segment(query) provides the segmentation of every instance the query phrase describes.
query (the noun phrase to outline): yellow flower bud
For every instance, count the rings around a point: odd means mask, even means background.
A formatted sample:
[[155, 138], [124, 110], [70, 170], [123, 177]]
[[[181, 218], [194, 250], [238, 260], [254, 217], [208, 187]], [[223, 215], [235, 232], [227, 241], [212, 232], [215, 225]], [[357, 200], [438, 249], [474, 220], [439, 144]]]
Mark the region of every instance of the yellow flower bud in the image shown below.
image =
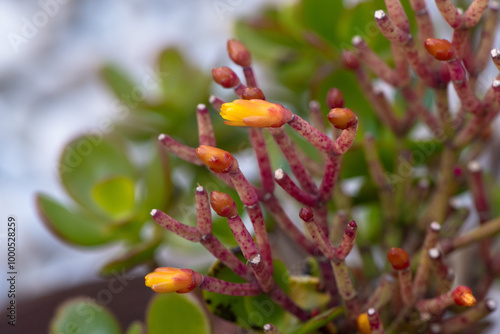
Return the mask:
[[251, 100], [238, 100], [228, 103], [224, 103], [221, 107], [220, 115], [225, 119], [224, 123], [233, 126], [269, 127], [280, 127], [291, 120], [293, 115], [290, 110], [286, 109], [282, 105], [258, 99], [253, 99]]

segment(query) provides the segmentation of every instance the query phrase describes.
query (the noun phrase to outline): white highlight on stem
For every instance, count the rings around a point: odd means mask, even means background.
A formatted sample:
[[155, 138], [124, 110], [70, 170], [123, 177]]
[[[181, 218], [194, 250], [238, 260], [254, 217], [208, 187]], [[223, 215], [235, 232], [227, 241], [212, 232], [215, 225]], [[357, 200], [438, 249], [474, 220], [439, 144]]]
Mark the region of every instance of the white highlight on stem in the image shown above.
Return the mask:
[[274, 175], [275, 179], [280, 180], [284, 178], [284, 172], [281, 168], [276, 170]]
[[161, 134], [158, 136], [158, 140], [161, 141], [167, 136], [165, 134]]
[[381, 20], [386, 18], [386, 15], [384, 11], [382, 10], [377, 10], [374, 15], [375, 17], [375, 19]]
[[471, 172], [478, 172], [482, 170], [480, 163], [476, 160], [471, 160], [467, 165], [468, 170]]
[[157, 209], [153, 209], [150, 213], [151, 216], [155, 216], [155, 215], [157, 211]]

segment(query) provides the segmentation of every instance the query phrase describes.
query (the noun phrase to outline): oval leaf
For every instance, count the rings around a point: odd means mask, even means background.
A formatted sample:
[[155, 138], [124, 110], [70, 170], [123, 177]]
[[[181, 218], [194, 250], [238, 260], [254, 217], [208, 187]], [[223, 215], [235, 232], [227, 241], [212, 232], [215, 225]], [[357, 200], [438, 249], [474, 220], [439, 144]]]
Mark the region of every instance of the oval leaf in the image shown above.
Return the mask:
[[114, 316], [104, 307], [98, 304], [93, 299], [82, 297], [77, 297], [63, 303], [56, 311], [56, 313], [50, 324], [49, 334], [75, 334], [79, 333], [94, 334], [120, 334], [122, 332], [118, 323]]
[[148, 308], [146, 322], [147, 324], [148, 334], [181, 333], [196, 333], [198, 334], [211, 333], [210, 324], [208, 319], [200, 303], [190, 295], [186, 294], [168, 293], [170, 294], [160, 294], [153, 299]]

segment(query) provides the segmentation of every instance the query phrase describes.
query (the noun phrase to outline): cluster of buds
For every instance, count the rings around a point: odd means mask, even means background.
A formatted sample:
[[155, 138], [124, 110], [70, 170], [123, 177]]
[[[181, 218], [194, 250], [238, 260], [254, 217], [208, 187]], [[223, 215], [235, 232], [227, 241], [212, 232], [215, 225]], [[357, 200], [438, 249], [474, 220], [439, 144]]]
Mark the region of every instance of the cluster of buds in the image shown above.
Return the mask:
[[[333, 88], [328, 92], [326, 102], [330, 109], [325, 120], [318, 101], [309, 103], [309, 122], [281, 104], [268, 101], [258, 87], [249, 50], [240, 41], [228, 40], [228, 53], [233, 62], [242, 67], [246, 85], [230, 67], [214, 68], [212, 74], [215, 82], [225, 88], [233, 89], [238, 98], [230, 103], [212, 95], [209, 102], [229, 126], [247, 127], [260, 177], [260, 186], [251, 185], [240, 169], [238, 162], [232, 154], [217, 147], [208, 108], [201, 103], [197, 109], [199, 148], [187, 147], [164, 133], [158, 138], [166, 149], [180, 158], [197, 165], [204, 165], [227, 186], [235, 189], [253, 226], [253, 236], [244, 225], [237, 207], [230, 195], [217, 191], [208, 192], [200, 185], [196, 189], [197, 226], [185, 225], [157, 209], [152, 212], [153, 221], [191, 242], [199, 242], [222, 263], [247, 282], [243, 283], [228, 282], [186, 269], [160, 268], [146, 276], [146, 285], [158, 292], [187, 293], [196, 287], [218, 293], [237, 296], [250, 296], [266, 293], [280, 306], [303, 322], [310, 319], [321, 310], [302, 308], [273, 281], [273, 256], [264, 220], [263, 208], [272, 216], [283, 233], [318, 263], [321, 286], [329, 298], [328, 307], [344, 306], [345, 318], [330, 325], [343, 332], [379, 333], [409, 332], [419, 332], [424, 324], [425, 330], [434, 333], [450, 333], [475, 324], [495, 309], [495, 302], [484, 297], [495, 276], [500, 273], [500, 265], [491, 249], [490, 236], [500, 232], [500, 219], [492, 219], [480, 166], [473, 160], [479, 149], [471, 150], [465, 157], [469, 170], [468, 184], [481, 219], [479, 227], [457, 236], [448, 232], [457, 226], [448, 227], [445, 235], [441, 225], [464, 220], [464, 214], [449, 204], [462, 178], [455, 177], [462, 168], [463, 149], [481, 139], [486, 127], [499, 112], [500, 92], [500, 75], [481, 100], [476, 95], [479, 74], [486, 66], [487, 52], [491, 47], [498, 9], [496, 2], [474, 0], [466, 11], [459, 10], [448, 0], [435, 0], [442, 15], [454, 30], [451, 42], [435, 38], [425, 1], [410, 0], [419, 30], [417, 41], [411, 36], [409, 22], [399, 0], [386, 0], [388, 14], [381, 10], [375, 13], [375, 20], [381, 32], [391, 43], [395, 68], [390, 67], [358, 36], [353, 38], [354, 50], [345, 50], [342, 55], [343, 64], [353, 71], [363, 91], [383, 124], [391, 130], [398, 141], [405, 137], [420, 119], [443, 144], [438, 179], [432, 192], [424, 178], [412, 189], [411, 178], [393, 186], [383, 166], [373, 137], [366, 134], [363, 144], [370, 177], [377, 188], [385, 224], [382, 245], [387, 251], [387, 259], [393, 269], [378, 278], [374, 291], [361, 287], [362, 283], [375, 284], [374, 277], [363, 278], [344, 261], [355, 246], [358, 225], [341, 209], [331, 216], [327, 206], [331, 201], [348, 197], [337, 184], [344, 154], [352, 147], [358, 130], [358, 116], [345, 106], [341, 90]], [[481, 251], [484, 264], [490, 268], [477, 301], [470, 288], [462, 285], [453, 288], [454, 275], [445, 258], [450, 252], [482, 240]], [[225, 217], [247, 263], [242, 262], [212, 234], [211, 208], [220, 216]], [[367, 71], [371, 72], [400, 92], [407, 102], [407, 112], [401, 117], [397, 116], [387, 97], [375, 88]], [[288, 163], [292, 176], [280, 168], [273, 172], [267, 146], [265, 131], [272, 137]], [[287, 125], [320, 152], [320, 161], [314, 161], [293, 141], [285, 130]], [[297, 217], [291, 216], [275, 193], [276, 183], [302, 207]], [[477, 24], [485, 11], [482, 38], [476, 53], [471, 51], [469, 30]], [[448, 88], [451, 81], [461, 103], [460, 110], [453, 115], [448, 102]], [[422, 101], [426, 89], [434, 92], [435, 105], [431, 110]], [[408, 230], [399, 220], [402, 215], [410, 215], [413, 220]], [[491, 53], [494, 64], [500, 69], [500, 51], [494, 49]], [[413, 329], [407, 320], [418, 314], [419, 327]], [[279, 333], [275, 325], [267, 324], [263, 330], [268, 333]], [[396, 204], [406, 200], [410, 202], [406, 213]], [[444, 316], [450, 306], [459, 314]], [[398, 154], [405, 155], [409, 153], [402, 145]], [[297, 218], [303, 221], [304, 229], [298, 228]], [[408, 245], [409, 254], [400, 245]], [[417, 264], [412, 269], [411, 259]]]

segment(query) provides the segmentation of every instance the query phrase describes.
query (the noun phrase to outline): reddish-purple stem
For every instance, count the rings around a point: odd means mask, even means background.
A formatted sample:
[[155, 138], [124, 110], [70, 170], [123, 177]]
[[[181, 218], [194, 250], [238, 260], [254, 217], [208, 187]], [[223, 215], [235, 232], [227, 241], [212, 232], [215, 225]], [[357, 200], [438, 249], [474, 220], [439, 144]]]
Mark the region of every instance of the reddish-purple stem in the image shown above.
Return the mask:
[[321, 152], [328, 153], [332, 150], [333, 146], [333, 142], [328, 136], [321, 132], [299, 116], [295, 114], [291, 120], [288, 123], [293, 129]]
[[235, 215], [237, 216], [227, 218], [228, 223], [233, 234], [244, 256], [248, 261], [258, 255], [258, 250], [254, 240], [249, 232], [243, 223], [239, 215]]
[[195, 149], [182, 144], [178, 142], [169, 136], [165, 134], [160, 134], [158, 138], [162, 145], [173, 154], [186, 161], [199, 166], [203, 165], [202, 161], [198, 159]]
[[207, 276], [203, 276], [203, 280], [199, 287], [200, 288], [212, 292], [226, 295], [237, 296], [255, 296], [261, 294], [262, 290], [259, 285], [255, 282], [245, 283], [236, 283], [224, 281], [213, 277]]
[[202, 236], [196, 227], [186, 225], [174, 219], [160, 210], [153, 209], [151, 212], [151, 216], [156, 223], [174, 233], [187, 240], [194, 242], [199, 242]]
[[344, 260], [351, 251], [354, 246], [357, 232], [357, 225], [355, 221], [351, 220], [345, 230], [343, 238], [340, 245], [336, 248], [335, 257], [339, 260]]
[[197, 120], [198, 124], [199, 144], [202, 145], [206, 145], [216, 147], [215, 137], [212, 124], [208, 110], [205, 104], [198, 104], [197, 109]]
[[317, 198], [299, 188], [294, 182], [288, 175], [288, 174], [281, 169], [277, 169], [274, 174], [274, 177], [277, 183], [291, 196], [299, 202], [305, 205], [310, 206], [314, 206], [318, 204]]
[[197, 225], [199, 233], [203, 236], [211, 233], [212, 229], [212, 220], [210, 206], [208, 198], [208, 195], [206, 191], [202, 186], [197, 186], [195, 193], [196, 203], [197, 221]]
[[254, 150], [256, 156], [257, 162], [259, 169], [262, 188], [265, 194], [274, 192], [274, 182], [272, 174], [271, 162], [270, 161], [265, 138], [263, 131], [261, 128], [250, 127], [249, 130], [250, 140]]

